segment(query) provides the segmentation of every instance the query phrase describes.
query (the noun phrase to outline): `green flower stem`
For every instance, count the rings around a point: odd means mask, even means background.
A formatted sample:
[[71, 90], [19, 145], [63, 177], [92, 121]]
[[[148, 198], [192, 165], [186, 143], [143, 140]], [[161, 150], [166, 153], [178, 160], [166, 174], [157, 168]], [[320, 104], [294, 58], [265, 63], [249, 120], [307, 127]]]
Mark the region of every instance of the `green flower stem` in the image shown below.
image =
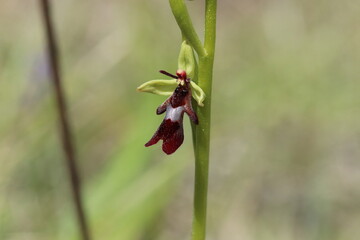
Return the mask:
[[208, 179], [209, 161], [210, 139], [211, 102], [212, 71], [213, 62], [213, 58], [207, 57], [199, 58], [199, 70], [198, 81], [199, 85], [204, 91], [206, 95], [206, 98], [204, 102], [204, 107], [197, 107], [197, 113], [199, 120], [199, 125], [195, 126], [195, 175], [194, 198], [193, 234], [191, 239], [195, 240], [204, 240], [206, 233], [206, 221], [207, 199]]
[[190, 17], [185, 4], [183, 0], [169, 0], [172, 11], [184, 37], [188, 40], [190, 44], [195, 50], [199, 56], [203, 56], [206, 55], [205, 50], [194, 28]]
[[[216, 18], [217, 4], [217, 0], [206, 0], [205, 13], [205, 41], [204, 46], [205, 44], [205, 51], [207, 52], [208, 56], [211, 60], [211, 68], [209, 69], [212, 74], [214, 56], [215, 50], [216, 29]], [[210, 79], [209, 82], [213, 82]]]
[[205, 40], [203, 46], [195, 31], [185, 4], [183, 0], [169, 0], [174, 15], [183, 35], [186, 39], [193, 47], [198, 54], [199, 58], [198, 81], [199, 88], [202, 88], [206, 95], [204, 103], [204, 107], [197, 107], [197, 113], [199, 120], [199, 125], [193, 125], [193, 134], [195, 158], [195, 176], [194, 199], [194, 212], [193, 219], [192, 240], [205, 240], [206, 234], [206, 223], [208, 180], [209, 162], [210, 138], [211, 103], [212, 77], [215, 47], [216, 29], [216, 18], [217, 0], [206, 0], [205, 11]]

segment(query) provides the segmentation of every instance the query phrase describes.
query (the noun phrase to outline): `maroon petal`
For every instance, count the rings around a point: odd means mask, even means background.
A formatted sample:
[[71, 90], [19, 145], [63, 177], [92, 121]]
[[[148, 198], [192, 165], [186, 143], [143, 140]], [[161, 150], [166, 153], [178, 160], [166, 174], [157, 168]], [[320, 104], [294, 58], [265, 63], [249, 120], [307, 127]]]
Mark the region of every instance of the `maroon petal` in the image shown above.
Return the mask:
[[163, 140], [163, 143], [162, 148], [165, 153], [169, 155], [170, 154], [174, 153], [182, 144], [184, 139], [183, 128], [182, 124], [179, 124], [179, 122], [174, 122], [178, 125], [173, 127], [176, 128], [174, 127], [178, 128], [173, 132], [173, 134], [167, 138]]
[[145, 145], [145, 147], [148, 147], [153, 145], [157, 143], [161, 138], [162, 137], [158, 134], [159, 130], [160, 129], [158, 129], [153, 136]]
[[173, 121], [170, 119], [164, 119], [158, 129], [153, 136], [144, 146], [148, 147], [155, 144], [161, 139], [163, 140], [163, 144], [162, 147], [163, 151], [167, 154], [171, 154], [173, 153], [180, 147], [184, 140], [183, 129], [182, 123], [178, 121]]
[[185, 111], [193, 123], [197, 125], [199, 123], [197, 115], [193, 109], [191, 105], [190, 103], [190, 105], [186, 104], [184, 107]]

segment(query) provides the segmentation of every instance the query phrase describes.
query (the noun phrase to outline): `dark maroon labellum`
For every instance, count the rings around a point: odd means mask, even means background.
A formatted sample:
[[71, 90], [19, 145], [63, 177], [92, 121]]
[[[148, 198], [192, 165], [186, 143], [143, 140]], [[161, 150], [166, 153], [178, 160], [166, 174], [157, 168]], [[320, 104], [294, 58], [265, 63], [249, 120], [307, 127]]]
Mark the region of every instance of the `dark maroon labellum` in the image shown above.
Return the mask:
[[182, 144], [184, 139], [183, 128], [183, 116], [185, 112], [194, 123], [198, 125], [198, 118], [192, 107], [191, 102], [192, 95], [191, 93], [190, 80], [187, 76], [185, 71], [179, 69], [176, 73], [177, 76], [171, 74], [165, 71], [159, 71], [162, 73], [173, 78], [178, 79], [180, 83], [174, 91], [172, 95], [162, 104], [157, 108], [156, 112], [158, 115], [166, 112], [165, 118], [153, 136], [145, 145], [147, 147], [155, 144], [161, 139], [163, 140], [162, 149], [167, 154], [171, 154], [175, 152]]

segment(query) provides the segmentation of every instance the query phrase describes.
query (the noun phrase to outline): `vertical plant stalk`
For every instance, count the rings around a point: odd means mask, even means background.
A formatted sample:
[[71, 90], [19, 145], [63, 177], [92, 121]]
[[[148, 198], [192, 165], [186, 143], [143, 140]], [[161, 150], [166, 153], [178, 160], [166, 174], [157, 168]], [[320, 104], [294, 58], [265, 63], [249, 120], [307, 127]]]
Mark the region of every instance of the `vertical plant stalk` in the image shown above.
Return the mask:
[[210, 142], [211, 103], [212, 80], [216, 33], [216, 20], [217, 0], [206, 0], [205, 7], [205, 40], [203, 46], [195, 31], [185, 4], [183, 0], [169, 0], [172, 11], [179, 26], [183, 36], [187, 40], [197, 53], [199, 58], [198, 81], [198, 85], [202, 88], [206, 95], [204, 103], [204, 107], [197, 107], [197, 114], [199, 118], [199, 125], [193, 127], [193, 136], [195, 151], [195, 169], [194, 204], [194, 208], [192, 232], [192, 240], [205, 240], [206, 236], [207, 197], [208, 185], [209, 158]]
[[195, 172], [194, 209], [193, 230], [192, 234], [193, 240], [205, 240], [206, 234], [207, 199], [209, 162], [210, 140], [211, 106], [212, 82], [215, 47], [216, 31], [216, 18], [217, 0], [206, 0], [205, 13], [205, 40], [204, 44], [206, 55], [204, 56], [199, 56], [199, 61], [198, 84], [206, 94], [206, 98], [204, 103], [204, 107], [198, 107], [197, 112], [199, 119], [199, 125], [195, 127], [196, 148], [195, 149]]
[[65, 96], [62, 86], [61, 75], [61, 69], [59, 60], [57, 42], [56, 40], [54, 26], [52, 22], [52, 14], [50, 4], [48, 0], [40, 0], [40, 2], [47, 42], [48, 52], [51, 72], [59, 118], [61, 137], [63, 148], [65, 155], [65, 162], [67, 167], [71, 185], [72, 195], [80, 232], [83, 240], [91, 240], [81, 196], [81, 184], [75, 152], [75, 148], [73, 143]]

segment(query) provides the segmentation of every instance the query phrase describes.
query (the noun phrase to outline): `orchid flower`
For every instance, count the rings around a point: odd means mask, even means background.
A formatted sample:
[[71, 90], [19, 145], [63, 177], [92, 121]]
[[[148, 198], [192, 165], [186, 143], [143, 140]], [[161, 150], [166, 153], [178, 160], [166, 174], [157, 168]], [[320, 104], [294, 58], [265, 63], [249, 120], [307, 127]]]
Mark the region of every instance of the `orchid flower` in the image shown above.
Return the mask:
[[174, 75], [162, 70], [159, 72], [161, 73], [172, 78], [173, 79], [165, 80], [161, 79], [148, 81], [139, 86], [137, 90], [141, 92], [146, 92], [161, 95], [170, 96], [157, 108], [156, 113], [159, 115], [166, 112], [165, 118], [153, 136], [144, 146], [148, 147], [155, 144], [160, 140], [163, 140], [162, 149], [167, 154], [172, 154], [180, 147], [184, 140], [183, 127], [183, 116], [185, 112], [194, 124], [198, 124], [198, 117], [192, 107], [192, 97], [196, 101], [198, 106], [202, 107], [204, 106], [205, 94], [203, 90], [192, 80], [196, 79], [197, 65], [193, 49], [185, 39], [182, 43], [178, 60], [178, 69], [175, 76]]
[[163, 140], [162, 149], [167, 154], [171, 154], [175, 152], [182, 144], [184, 139], [183, 128], [183, 116], [185, 111], [194, 124], [198, 124], [198, 118], [195, 112], [192, 107], [191, 102], [192, 92], [191, 94], [190, 80], [187, 76], [185, 70], [178, 70], [175, 76], [165, 71], [159, 71], [166, 75], [177, 79], [178, 85], [171, 96], [162, 103], [157, 109], [155, 113], [159, 115], [166, 112], [165, 117], [158, 129], [153, 136], [144, 146], [148, 147], [155, 144], [161, 139]]

